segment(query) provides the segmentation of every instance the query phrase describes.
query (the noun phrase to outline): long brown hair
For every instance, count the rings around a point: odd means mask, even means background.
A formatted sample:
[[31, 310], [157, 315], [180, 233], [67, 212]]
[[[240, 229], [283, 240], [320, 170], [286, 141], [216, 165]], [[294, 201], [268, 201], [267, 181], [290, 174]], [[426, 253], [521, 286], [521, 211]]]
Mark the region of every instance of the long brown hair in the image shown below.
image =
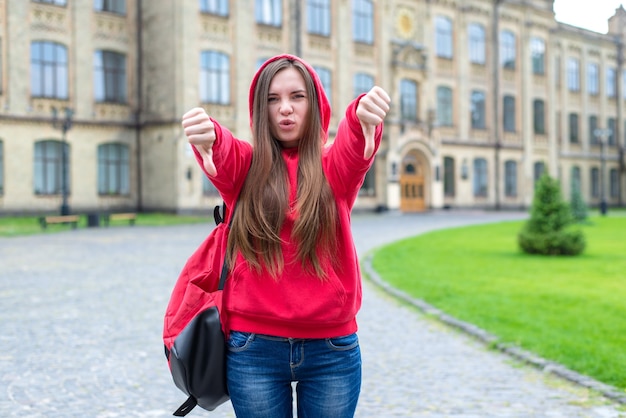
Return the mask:
[[265, 269], [275, 278], [283, 271], [284, 263], [281, 247], [280, 231], [289, 207], [289, 189], [287, 169], [281, 154], [281, 145], [271, 134], [269, 121], [268, 102], [270, 82], [278, 72], [291, 67], [299, 71], [305, 81], [307, 98], [309, 104], [304, 132], [298, 143], [299, 161], [298, 165], [296, 219], [291, 238], [298, 245], [297, 258], [303, 266], [322, 280], [326, 274], [322, 267], [321, 259], [331, 259], [335, 253], [337, 210], [333, 194], [322, 170], [322, 150], [325, 133], [322, 126], [315, 84], [311, 75], [303, 64], [296, 59], [281, 58], [267, 64], [261, 71], [255, 86], [252, 113], [253, 155], [250, 169], [241, 191], [234, 216], [228, 244], [228, 257], [232, 266], [239, 251], [250, 267], [258, 272]]

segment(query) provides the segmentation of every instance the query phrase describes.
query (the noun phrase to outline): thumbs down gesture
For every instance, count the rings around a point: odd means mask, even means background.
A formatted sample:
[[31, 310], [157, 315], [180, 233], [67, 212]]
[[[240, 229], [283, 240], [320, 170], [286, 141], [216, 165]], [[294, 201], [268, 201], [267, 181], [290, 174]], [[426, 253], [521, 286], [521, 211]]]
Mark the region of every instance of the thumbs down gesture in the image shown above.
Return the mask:
[[378, 125], [382, 123], [389, 109], [390, 98], [386, 91], [375, 85], [366, 95], [361, 98], [356, 110], [356, 115], [360, 122], [365, 140], [364, 152], [363, 159], [368, 159], [372, 157], [375, 149], [375, 130]]
[[183, 115], [182, 120], [182, 126], [190, 144], [194, 146], [202, 158], [204, 167], [207, 173], [211, 176], [215, 176], [217, 171], [213, 161], [213, 152], [212, 147], [216, 139], [215, 126], [204, 109], [200, 108], [193, 108]]

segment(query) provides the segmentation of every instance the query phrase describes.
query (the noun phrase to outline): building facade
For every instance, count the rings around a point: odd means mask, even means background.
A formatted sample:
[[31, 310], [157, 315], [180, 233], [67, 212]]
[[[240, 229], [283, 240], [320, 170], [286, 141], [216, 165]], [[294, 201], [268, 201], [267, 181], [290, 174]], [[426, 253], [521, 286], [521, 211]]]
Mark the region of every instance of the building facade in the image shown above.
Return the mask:
[[200, 106], [241, 139], [250, 139], [248, 97], [251, 78], [262, 61], [278, 53], [293, 53], [315, 66], [332, 104], [331, 139], [349, 101], [378, 84], [390, 93], [392, 102], [379, 155], [363, 186], [356, 205], [359, 209], [398, 209], [409, 212], [440, 208], [528, 208], [532, 201], [535, 182], [544, 171], [559, 179], [566, 199], [577, 188], [588, 205], [623, 206], [626, 193], [624, 150], [626, 143], [626, 69], [624, 63], [626, 12], [622, 6], [609, 18], [609, 33], [599, 34], [554, 21], [552, 0], [145, 0], [0, 0], [0, 214], [57, 212], [64, 209], [77, 213], [122, 210], [188, 212], [205, 211], [220, 199], [198, 167], [181, 128], [180, 117], [190, 108]]

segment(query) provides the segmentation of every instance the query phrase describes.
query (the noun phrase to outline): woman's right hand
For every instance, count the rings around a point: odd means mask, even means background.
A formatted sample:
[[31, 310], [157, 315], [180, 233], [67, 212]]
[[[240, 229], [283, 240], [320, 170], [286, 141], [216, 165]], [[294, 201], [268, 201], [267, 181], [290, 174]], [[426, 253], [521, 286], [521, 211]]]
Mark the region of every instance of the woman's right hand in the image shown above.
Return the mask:
[[198, 107], [190, 110], [183, 115], [182, 120], [182, 126], [190, 144], [194, 146], [202, 158], [204, 167], [208, 174], [213, 177], [218, 174], [212, 158], [213, 152], [212, 147], [216, 139], [215, 126], [204, 109]]

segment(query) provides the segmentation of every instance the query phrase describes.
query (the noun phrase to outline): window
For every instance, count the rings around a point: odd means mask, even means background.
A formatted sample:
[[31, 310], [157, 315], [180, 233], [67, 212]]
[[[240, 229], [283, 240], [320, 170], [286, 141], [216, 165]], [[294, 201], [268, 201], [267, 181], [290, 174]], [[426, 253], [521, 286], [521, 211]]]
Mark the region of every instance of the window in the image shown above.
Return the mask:
[[545, 172], [545, 166], [544, 162], [540, 161], [534, 163], [533, 168], [533, 174], [534, 184], [536, 185], [537, 181], [538, 182]]
[[202, 51], [200, 63], [200, 76], [199, 85], [201, 102], [206, 103], [212, 103], [226, 105], [230, 103], [230, 64], [229, 57], [224, 53], [213, 51]]
[[485, 129], [486, 127], [485, 95], [484, 91], [474, 90], [471, 94], [471, 105], [470, 103], [471, 111], [471, 125], [472, 129]]
[[363, 43], [372, 44], [374, 39], [373, 22], [373, 4], [371, 0], [354, 0], [353, 5], [353, 41]]
[[44, 41], [36, 41], [31, 43], [31, 95], [34, 97], [40, 97], [60, 99], [64, 100], [68, 99], [68, 61], [67, 48], [63, 45], [57, 43]]
[[503, 125], [504, 131], [509, 132], [516, 132], [516, 124], [515, 117], [516, 119], [515, 108], [515, 97], [506, 95], [503, 99]]
[[444, 188], [444, 196], [449, 197], [455, 197], [455, 162], [454, 158], [446, 156], [444, 159], [444, 174], [443, 178]]
[[614, 68], [607, 68], [606, 73], [606, 96], [610, 98], [615, 98], [616, 94], [616, 69]]
[[0, 195], [4, 195], [4, 158], [3, 141], [0, 140]]
[[540, 99], [536, 99], [533, 103], [533, 115], [534, 133], [542, 135], [546, 133], [545, 124], [545, 105], [544, 101]]
[[282, 24], [282, 0], [256, 0], [256, 6], [255, 10], [256, 22], [261, 24], [280, 27]]
[[476, 64], [480, 64], [484, 65], [486, 62], [486, 39], [485, 30], [483, 26], [475, 23], [471, 23], [468, 27], [469, 43], [469, 58], [471, 63]]
[[505, 197], [517, 197], [517, 164], [514, 160], [505, 161]]
[[539, 75], [545, 74], [545, 42], [543, 39], [535, 37], [531, 39], [531, 44], [530, 44], [532, 64], [533, 73]]
[[622, 77], [622, 94], [624, 99], [626, 99], [626, 68], [623, 72]]
[[581, 179], [580, 168], [577, 166], [573, 166], [571, 170], [571, 184], [572, 190], [576, 191], [581, 192]]
[[326, 68], [317, 66], [313, 66], [314, 70], [315, 70], [319, 77], [329, 102], [332, 103], [332, 82], [331, 71]]
[[40, 3], [44, 3], [62, 6], [65, 6], [66, 4], [66, 0], [33, 0], [36, 2]]
[[516, 66], [516, 38], [514, 33], [507, 30], [501, 31], [500, 40], [500, 62], [503, 68], [514, 70]]
[[256, 64], [255, 70], [261, 69], [259, 68], [270, 58], [268, 57], [263, 57], [265, 58], [261, 58], [257, 59]]
[[39, 141], [35, 144], [34, 165], [34, 193], [38, 195], [50, 195], [62, 193], [63, 181], [63, 147], [65, 147], [67, 158], [65, 166], [65, 173], [67, 181], [67, 190], [70, 191], [69, 180], [69, 169], [70, 165], [69, 158], [69, 145], [60, 141], [52, 140]]
[[204, 13], [208, 13], [217, 15], [222, 16], [228, 16], [229, 12], [229, 0], [200, 0], [200, 11]]
[[203, 196], [212, 197], [218, 197], [219, 193], [217, 189], [214, 185], [208, 178], [206, 175], [202, 175], [202, 192]]
[[580, 91], [580, 67], [579, 60], [575, 58], [569, 58], [567, 64], [567, 79], [568, 87], [569, 91], [576, 92]]
[[441, 86], [437, 88], [437, 120], [439, 125], [444, 126], [452, 126], [453, 124], [452, 90], [450, 88]]
[[126, 0], [94, 0], [94, 9], [97, 11], [101, 11], [114, 13], [122, 15], [126, 14]]
[[610, 185], [610, 189], [609, 193], [611, 198], [616, 199], [619, 197], [619, 173], [618, 169], [613, 168], [609, 170]]
[[599, 95], [599, 68], [598, 64], [590, 63], [587, 68], [587, 90], [590, 95]]
[[330, 31], [331, 14], [330, 5], [330, 0], [307, 0], [307, 28], [309, 33], [325, 36], [330, 36]]
[[590, 115], [588, 121], [588, 130], [589, 140], [590, 144], [597, 145], [599, 142], [597, 138], [596, 137], [595, 130], [598, 129], [598, 120], [597, 116], [593, 115]]
[[616, 144], [616, 137], [615, 133], [616, 129], [616, 119], [614, 118], [608, 118], [607, 121], [607, 128], [610, 132], [608, 136], [607, 141], [608, 145], [613, 146], [617, 145]]
[[126, 57], [119, 53], [108, 51], [96, 51], [94, 55], [94, 86], [95, 100], [98, 102], [103, 102], [126, 103], [127, 99], [126, 70]]
[[593, 167], [590, 174], [591, 176], [591, 196], [594, 198], [599, 198], [600, 196], [600, 175], [599, 170], [597, 167]]
[[579, 119], [578, 114], [574, 113], [570, 113], [569, 116], [569, 135], [570, 143], [579, 143]]
[[216, 197], [220, 195], [220, 194], [214, 184], [210, 181], [208, 177], [203, 175], [202, 178], [202, 195], [205, 196], [211, 196]]
[[359, 196], [376, 196], [375, 178], [376, 180], [375, 171], [376, 164], [373, 164], [366, 174], [364, 181], [359, 191]]
[[130, 194], [130, 177], [129, 154], [129, 148], [126, 144], [112, 143], [107, 144], [98, 145], [98, 193], [101, 195], [126, 195]]
[[487, 197], [488, 184], [487, 171], [487, 163], [486, 159], [482, 158], [476, 158], [473, 162], [473, 192], [475, 197]]
[[360, 94], [369, 92], [369, 91], [374, 85], [374, 79], [371, 75], [364, 73], [358, 73], [354, 75], [353, 84], [354, 89], [353, 93], [353, 97], [357, 98]]
[[418, 102], [417, 93], [417, 83], [411, 80], [403, 79], [400, 84], [400, 111], [402, 120], [417, 121], [418, 110], [417, 107]]
[[453, 43], [452, 22], [449, 18], [441, 16], [437, 16], [435, 21], [436, 31], [435, 37], [436, 39], [436, 55], [441, 58], [446, 58], [451, 59], [453, 56]]

